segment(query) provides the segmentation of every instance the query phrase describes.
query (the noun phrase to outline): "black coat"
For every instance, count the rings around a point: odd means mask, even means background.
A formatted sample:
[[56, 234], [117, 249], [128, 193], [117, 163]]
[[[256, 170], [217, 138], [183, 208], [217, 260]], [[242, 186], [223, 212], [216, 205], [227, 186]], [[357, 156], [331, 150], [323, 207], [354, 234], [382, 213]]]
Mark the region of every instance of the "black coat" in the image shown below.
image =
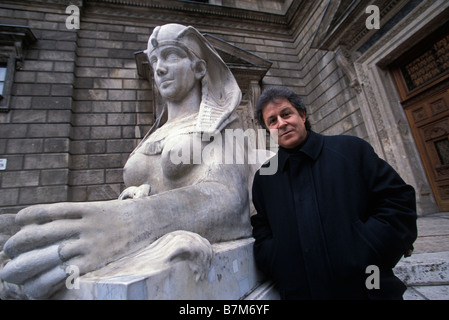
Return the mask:
[[[405, 183], [391, 166], [377, 156], [371, 146], [362, 139], [349, 136], [325, 136], [309, 131], [307, 139], [303, 146], [295, 152], [280, 148], [277, 156], [262, 167], [267, 167], [278, 164], [277, 171], [271, 175], [261, 174], [261, 169], [256, 173], [253, 185], [253, 200], [257, 213], [251, 219], [253, 230], [256, 263], [261, 270], [276, 281], [282, 298], [315, 299], [362, 299], [371, 298], [390, 299], [401, 298], [405, 288], [402, 282], [393, 275], [392, 269], [405, 253], [409, 252], [417, 236], [415, 192], [413, 188]], [[370, 265], [376, 265], [380, 271], [380, 289], [367, 289], [366, 280], [374, 273], [365, 269]]]

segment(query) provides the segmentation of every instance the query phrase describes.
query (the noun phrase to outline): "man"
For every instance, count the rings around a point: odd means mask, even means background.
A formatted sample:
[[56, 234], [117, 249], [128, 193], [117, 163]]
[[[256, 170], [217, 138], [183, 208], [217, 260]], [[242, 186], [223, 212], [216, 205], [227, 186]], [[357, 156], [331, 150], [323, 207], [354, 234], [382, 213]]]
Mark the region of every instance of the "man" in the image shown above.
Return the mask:
[[[256, 263], [263, 272], [276, 281], [282, 299], [401, 299], [406, 286], [393, 274], [392, 269], [403, 255], [409, 255], [417, 235], [415, 194], [413, 188], [405, 183], [393, 169], [376, 155], [372, 147], [362, 139], [349, 136], [324, 136], [313, 132], [306, 116], [306, 108], [301, 98], [287, 88], [268, 88], [262, 94], [256, 106], [257, 117], [261, 123], [273, 136], [277, 136], [279, 147], [277, 155], [278, 169], [273, 175], [263, 175], [260, 171], [256, 172], [253, 185], [253, 200], [257, 213], [251, 219], [253, 230]], [[369, 278], [379, 276], [379, 285], [374, 285]]]

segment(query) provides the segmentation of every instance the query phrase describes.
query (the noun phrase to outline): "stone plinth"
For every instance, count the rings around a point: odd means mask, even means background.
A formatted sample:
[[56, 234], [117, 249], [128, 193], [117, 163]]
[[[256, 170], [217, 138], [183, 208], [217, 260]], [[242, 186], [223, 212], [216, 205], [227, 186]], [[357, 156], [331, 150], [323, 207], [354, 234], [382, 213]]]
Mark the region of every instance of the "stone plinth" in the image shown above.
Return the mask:
[[[102, 269], [101, 278], [94, 273], [83, 275], [79, 280], [79, 289], [65, 290], [53, 298], [60, 299], [119, 300], [144, 300], [167, 299], [173, 300], [182, 299], [191, 300], [202, 299], [213, 300], [218, 299], [231, 300], [248, 298], [252, 299], [277, 298], [276, 294], [272, 288], [261, 285], [263, 280], [255, 265], [253, 254], [253, 245], [254, 239], [249, 238], [241, 240], [221, 243], [212, 245], [213, 254], [210, 266], [206, 275], [201, 279], [196, 280], [197, 276], [193, 272], [187, 261], [180, 261], [170, 265], [160, 265], [156, 267], [142, 268], [137, 272], [130, 274], [128, 266], [119, 262], [111, 264]], [[133, 264], [133, 257], [128, 257], [129, 266]], [[256, 287], [264, 294], [254, 294]], [[142, 256], [142, 252], [135, 255]]]

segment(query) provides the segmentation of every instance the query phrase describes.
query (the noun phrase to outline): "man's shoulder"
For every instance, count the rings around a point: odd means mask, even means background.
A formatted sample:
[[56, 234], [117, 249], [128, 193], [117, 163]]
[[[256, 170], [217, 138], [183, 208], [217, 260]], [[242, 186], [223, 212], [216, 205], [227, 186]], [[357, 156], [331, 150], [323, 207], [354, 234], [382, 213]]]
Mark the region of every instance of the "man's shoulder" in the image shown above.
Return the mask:
[[347, 149], [348, 147], [351, 151], [352, 148], [371, 148], [371, 145], [367, 141], [362, 138], [356, 136], [346, 135], [334, 135], [330, 136], [323, 136], [324, 141], [327, 148], [335, 149], [342, 148]]
[[358, 162], [363, 158], [370, 157], [375, 157], [375, 152], [372, 146], [365, 140], [359, 137], [348, 135], [335, 135], [333, 136], [324, 136], [323, 152], [322, 155], [327, 159], [334, 159], [331, 161], [336, 161], [339, 159], [353, 163]]
[[335, 142], [340, 143], [348, 143], [352, 144], [367, 143], [367, 141], [362, 138], [356, 136], [350, 135], [343, 134], [339, 135], [322, 135], [325, 141]]

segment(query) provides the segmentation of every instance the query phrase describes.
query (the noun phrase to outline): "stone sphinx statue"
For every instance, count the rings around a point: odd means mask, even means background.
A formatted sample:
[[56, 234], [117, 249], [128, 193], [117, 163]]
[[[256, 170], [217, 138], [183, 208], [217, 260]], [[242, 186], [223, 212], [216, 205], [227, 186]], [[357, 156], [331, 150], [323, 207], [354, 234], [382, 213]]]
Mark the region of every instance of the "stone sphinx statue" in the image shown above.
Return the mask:
[[[225, 148], [224, 130], [239, 128], [239, 122], [235, 112], [241, 98], [241, 92], [231, 72], [210, 44], [196, 29], [176, 24], [169, 24], [155, 28], [148, 42], [147, 53], [159, 95], [164, 103], [164, 110], [153, 127], [131, 154], [124, 168], [124, 180], [126, 188], [117, 200], [78, 203], [73, 202], [36, 205], [21, 210], [16, 217], [16, 222], [21, 228], [5, 243], [2, 254], [3, 266], [1, 273], [3, 295], [7, 296], [8, 289], [15, 292], [11, 296], [30, 298], [51, 298], [63, 287], [67, 277], [66, 266], [76, 265], [81, 275], [93, 272], [101, 273], [102, 268], [111, 263], [126, 260], [129, 256], [158, 243], [164, 243], [158, 254], [145, 255], [153, 260], [164, 259], [169, 262], [188, 257], [197, 258], [196, 270], [198, 277], [204, 277], [204, 272], [197, 266], [210, 260], [210, 244], [251, 237], [248, 184], [251, 170], [247, 164], [231, 163], [224, 161], [225, 154], [216, 149], [216, 145]], [[236, 155], [245, 153], [245, 146], [237, 144], [233, 147]], [[210, 148], [211, 136], [214, 140], [214, 148]], [[166, 122], [162, 124], [161, 117], [166, 116]], [[222, 144], [215, 140], [224, 139]]]

